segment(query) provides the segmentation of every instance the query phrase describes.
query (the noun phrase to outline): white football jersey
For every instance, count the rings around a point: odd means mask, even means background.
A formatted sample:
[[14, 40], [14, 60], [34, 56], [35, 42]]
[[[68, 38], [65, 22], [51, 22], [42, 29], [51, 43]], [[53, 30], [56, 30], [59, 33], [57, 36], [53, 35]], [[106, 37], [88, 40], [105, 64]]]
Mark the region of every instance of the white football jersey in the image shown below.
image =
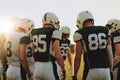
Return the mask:
[[[29, 36], [25, 33], [15, 32], [13, 32], [6, 35], [6, 47], [7, 51], [6, 55], [7, 57], [8, 65], [20, 66], [20, 50], [19, 48], [20, 46], [19, 47], [20, 43], [21, 38], [26, 37], [27, 37]], [[23, 40], [23, 42], [24, 42], [24, 41]]]
[[120, 41], [120, 35], [116, 36], [114, 38], [114, 43], [119, 43]]
[[[60, 40], [61, 40], [62, 36], [62, 35], [61, 31], [57, 30], [53, 31], [52, 39], [53, 38]], [[51, 55], [55, 56], [55, 53], [52, 49], [52, 43], [51, 41], [51, 45], [50, 49], [51, 47], [50, 53]]]

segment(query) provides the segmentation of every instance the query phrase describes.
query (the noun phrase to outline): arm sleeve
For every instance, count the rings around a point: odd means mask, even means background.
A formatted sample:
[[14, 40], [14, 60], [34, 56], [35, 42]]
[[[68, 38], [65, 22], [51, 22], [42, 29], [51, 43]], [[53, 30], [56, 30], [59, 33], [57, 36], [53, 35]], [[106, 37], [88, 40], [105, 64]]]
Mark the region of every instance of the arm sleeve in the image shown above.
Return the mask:
[[27, 36], [25, 36], [20, 39], [20, 44], [29, 44], [30, 42], [30, 38]]
[[114, 43], [117, 44], [115, 43], [120, 43], [120, 36], [116, 36], [115, 38], [114, 36]]
[[62, 36], [62, 34], [59, 30], [55, 30], [53, 33], [52, 37], [53, 39], [57, 39], [61, 40]]
[[73, 36], [73, 39], [75, 42], [81, 40], [82, 39], [82, 35], [80, 33], [76, 32], [75, 32]]

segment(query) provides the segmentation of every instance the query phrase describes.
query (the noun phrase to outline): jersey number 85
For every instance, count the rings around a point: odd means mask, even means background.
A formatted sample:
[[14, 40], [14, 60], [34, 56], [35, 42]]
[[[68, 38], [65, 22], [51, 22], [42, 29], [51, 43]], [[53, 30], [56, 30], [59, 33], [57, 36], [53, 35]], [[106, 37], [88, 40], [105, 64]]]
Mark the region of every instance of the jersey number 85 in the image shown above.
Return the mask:
[[[37, 51], [40, 52], [45, 52], [47, 50], [46, 47], [47, 44], [45, 40], [44, 40], [46, 37], [46, 35], [38, 35], [40, 36], [34, 35], [33, 37], [33, 41], [35, 49], [34, 51], [37, 52]], [[40, 44], [42, 46], [37, 46]]]

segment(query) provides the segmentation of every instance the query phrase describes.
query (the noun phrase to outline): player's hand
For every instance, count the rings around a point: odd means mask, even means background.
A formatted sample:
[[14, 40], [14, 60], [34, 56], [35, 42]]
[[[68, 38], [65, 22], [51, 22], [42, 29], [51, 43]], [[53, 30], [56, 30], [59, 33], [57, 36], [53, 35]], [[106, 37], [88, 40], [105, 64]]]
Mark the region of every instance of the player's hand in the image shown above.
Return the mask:
[[62, 71], [60, 78], [60, 80], [65, 80], [66, 78], [66, 71]]
[[29, 80], [33, 80], [32, 75], [31, 74], [27, 74], [27, 76]]
[[3, 70], [3, 72], [2, 76], [3, 76], [2, 80], [7, 80], [6, 74], [6, 70]]
[[72, 76], [72, 80], [77, 80], [77, 76]]
[[72, 69], [73, 69], [71, 65], [69, 69], [69, 70], [72, 75]]
[[113, 72], [110, 72], [110, 74], [111, 80], [113, 80]]

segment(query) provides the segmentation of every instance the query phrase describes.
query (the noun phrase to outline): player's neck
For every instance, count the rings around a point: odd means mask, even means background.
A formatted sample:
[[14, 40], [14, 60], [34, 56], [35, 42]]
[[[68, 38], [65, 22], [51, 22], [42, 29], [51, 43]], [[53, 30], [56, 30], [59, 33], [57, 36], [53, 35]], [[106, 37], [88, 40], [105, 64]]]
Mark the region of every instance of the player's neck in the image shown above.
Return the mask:
[[84, 21], [83, 27], [92, 27], [94, 23], [93, 23], [90, 21], [86, 21], [85, 23]]
[[50, 24], [45, 24], [47, 25], [43, 25], [45, 29], [46, 28], [52, 28], [54, 27]]
[[91, 24], [85, 24], [84, 27], [90, 27], [94, 26], [94, 25], [90, 23]]

